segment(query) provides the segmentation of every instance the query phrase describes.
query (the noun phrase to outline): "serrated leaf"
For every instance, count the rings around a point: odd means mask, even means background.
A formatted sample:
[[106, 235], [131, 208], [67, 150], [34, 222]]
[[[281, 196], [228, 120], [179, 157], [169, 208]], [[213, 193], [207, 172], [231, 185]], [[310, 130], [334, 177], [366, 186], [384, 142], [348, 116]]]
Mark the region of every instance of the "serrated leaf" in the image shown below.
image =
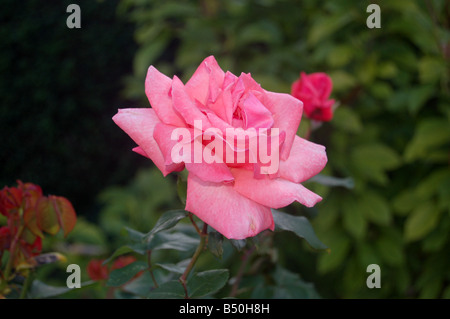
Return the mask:
[[328, 248], [325, 244], [322, 243], [316, 235], [313, 228], [308, 219], [302, 216], [295, 216], [281, 212], [276, 210], [272, 210], [275, 226], [275, 230], [283, 230], [290, 231], [300, 237], [304, 239], [315, 249], [324, 250]]
[[123, 246], [122, 246], [115, 250], [112, 255], [105, 260], [104, 260], [102, 264], [104, 265], [115, 259], [116, 257], [132, 252], [136, 252], [133, 248], [127, 245]]
[[152, 250], [156, 250], [171, 249], [181, 251], [188, 251], [192, 249], [198, 245], [199, 239], [191, 237], [182, 233], [169, 233], [161, 232], [154, 235], [151, 239], [148, 244], [147, 249]]
[[156, 263], [155, 266], [161, 267], [161, 268], [174, 273], [182, 275], [184, 272], [191, 259], [187, 259], [175, 264], [166, 264]]
[[135, 275], [144, 270], [148, 268], [148, 264], [143, 261], [136, 261], [124, 267], [117, 269], [113, 270], [110, 274], [106, 285], [110, 287], [118, 287], [126, 283], [132, 279]]
[[404, 236], [407, 241], [413, 241], [418, 240], [422, 238], [426, 235], [435, 227], [439, 220], [440, 212], [438, 208], [432, 203], [434, 202], [429, 201], [422, 204], [415, 209], [408, 217], [405, 223]]
[[148, 238], [157, 233], [162, 231], [167, 230], [173, 227], [182, 219], [186, 217], [188, 213], [186, 211], [182, 210], [172, 210], [174, 211], [169, 211], [162, 214], [151, 231], [145, 235], [147, 239]]
[[227, 283], [229, 276], [229, 271], [226, 269], [220, 269], [216, 270], [212, 270], [196, 273], [187, 283], [189, 297], [194, 298], [204, 297], [204, 296], [213, 294], [219, 290]]
[[153, 290], [148, 294], [148, 298], [153, 299], [183, 299], [185, 298], [185, 294], [184, 289], [180, 282], [177, 280], [171, 280], [173, 281], [169, 281], [162, 284], [157, 288]]
[[149, 272], [147, 271], [141, 275], [137, 278], [131, 281], [130, 281], [123, 286], [122, 285], [121, 290], [125, 291], [132, 294], [145, 298], [154, 286], [154, 283]]
[[[37, 299], [49, 298], [59, 296], [74, 290], [65, 286], [52, 286], [45, 283], [39, 280], [35, 279], [32, 283], [29, 291], [27, 296], [28, 298]], [[81, 287], [83, 288], [95, 283], [94, 281], [89, 281], [81, 283]]]
[[66, 198], [58, 196], [51, 195], [47, 197], [41, 197], [36, 206], [36, 212], [37, 226], [42, 230], [54, 236], [61, 228], [63, 231], [65, 237], [69, 234], [76, 224], [76, 213], [71, 203]]

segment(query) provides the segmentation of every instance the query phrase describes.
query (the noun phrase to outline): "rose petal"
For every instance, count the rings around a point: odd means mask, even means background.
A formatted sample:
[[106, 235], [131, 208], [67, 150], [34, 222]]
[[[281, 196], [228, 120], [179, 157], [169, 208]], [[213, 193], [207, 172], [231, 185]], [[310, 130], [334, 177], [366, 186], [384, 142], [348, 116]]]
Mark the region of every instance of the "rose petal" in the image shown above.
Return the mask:
[[[191, 153], [192, 155], [190, 163], [185, 163], [187, 169], [190, 173], [194, 174], [202, 180], [206, 182], [215, 182], [213, 183], [229, 182], [234, 179], [226, 163], [224, 163], [223, 158], [216, 157], [211, 163], [206, 162], [204, 156], [205, 145], [198, 139], [195, 139], [191, 145], [193, 150]], [[200, 152], [201, 149], [201, 154], [197, 154], [197, 160], [195, 157], [195, 152]]]
[[325, 147], [306, 140], [297, 136], [296, 136], [288, 159], [280, 162], [280, 176], [283, 178], [291, 181], [297, 183], [303, 182], [321, 172], [327, 162], [327, 157]]
[[132, 109], [120, 109], [117, 114], [113, 117], [113, 121], [135, 141], [143, 151], [143, 153], [147, 155], [161, 171], [165, 177], [170, 172], [182, 169], [183, 164], [181, 164], [166, 166], [163, 155], [161, 151], [153, 137], [153, 132], [155, 127], [160, 121], [154, 110], [150, 108], [136, 108]]
[[273, 115], [274, 122], [273, 127], [278, 128], [282, 131], [286, 131], [286, 137], [281, 149], [280, 154], [281, 160], [286, 160], [289, 156], [290, 151], [300, 123], [303, 109], [303, 103], [289, 94], [277, 93], [266, 91], [264, 105], [270, 110]]
[[246, 197], [265, 206], [277, 209], [288, 205], [295, 201], [296, 201], [308, 207], [314, 206], [317, 202], [321, 201], [321, 197], [306, 188], [300, 184], [294, 183], [281, 178], [272, 179], [268, 178], [258, 179], [254, 179], [252, 171], [241, 169], [231, 169], [232, 173], [235, 179], [234, 186], [234, 190]]
[[204, 113], [198, 108], [196, 104], [191, 98], [188, 94], [186, 90], [184, 85], [178, 77], [174, 76], [172, 83], [172, 99], [174, 108], [183, 118], [188, 125], [194, 126], [194, 121], [201, 122], [202, 126], [201, 129], [204, 130], [212, 126]]
[[254, 128], [256, 129], [261, 128], [269, 128], [273, 126], [274, 120], [271, 112], [250, 92], [242, 104], [244, 117], [244, 128]]
[[161, 73], [151, 65], [148, 70], [145, 82], [145, 92], [150, 103], [161, 121], [164, 123], [177, 126], [186, 126], [186, 124], [182, 118], [173, 108], [170, 92], [172, 87], [172, 80], [168, 77]]
[[242, 239], [254, 236], [266, 229], [274, 230], [274, 223], [270, 208], [259, 204], [241, 195], [234, 190], [232, 184], [204, 182], [193, 174], [189, 174], [188, 178], [187, 197], [185, 209], [194, 214], [227, 238], [232, 239]]
[[218, 94], [217, 90], [222, 86], [224, 79], [224, 73], [213, 56], [210, 56], [203, 60], [203, 61], [186, 84], [186, 91], [193, 100], [197, 100], [202, 104], [206, 105], [208, 99], [211, 94], [214, 100], [214, 95]]

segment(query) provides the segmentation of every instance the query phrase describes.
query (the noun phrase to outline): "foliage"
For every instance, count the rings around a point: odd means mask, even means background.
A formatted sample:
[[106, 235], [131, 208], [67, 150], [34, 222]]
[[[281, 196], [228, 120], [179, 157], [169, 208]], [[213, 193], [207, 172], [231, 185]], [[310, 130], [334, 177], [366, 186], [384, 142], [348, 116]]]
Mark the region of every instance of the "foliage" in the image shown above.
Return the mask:
[[76, 223], [76, 214], [71, 202], [64, 197], [52, 195], [44, 196], [40, 186], [32, 183], [24, 183], [19, 180], [17, 187], [4, 187], [0, 192], [0, 214], [3, 218], [0, 222], [0, 298], [17, 295], [20, 291], [20, 298], [26, 297], [33, 279], [35, 268], [50, 263], [62, 260], [66, 257], [58, 253], [41, 254], [42, 250], [42, 242], [45, 233], [55, 236], [61, 231], [65, 237], [72, 231]]
[[[323, 185], [312, 185], [324, 198], [317, 211], [303, 209], [293, 204], [291, 212], [315, 218], [313, 223], [318, 235], [331, 250], [330, 254], [312, 254], [286, 239], [280, 257], [291, 270], [301, 270], [304, 277], [315, 282], [321, 295], [328, 297], [406, 297], [437, 298], [450, 296], [449, 250], [450, 210], [449, 194], [450, 184], [449, 155], [450, 134], [449, 67], [449, 4], [442, 0], [381, 2], [381, 29], [366, 28], [366, 7], [371, 2], [327, 1], [201, 1], [199, 6], [197, 1], [151, 1], [121, 0], [118, 10], [136, 24], [135, 38], [139, 46], [134, 61], [134, 74], [127, 79], [126, 93], [132, 98], [140, 99], [143, 107], [148, 105], [141, 88], [148, 65], [155, 64], [164, 74], [177, 74], [187, 79], [204, 57], [213, 54], [225, 70], [248, 72], [268, 90], [289, 93], [291, 84], [301, 71], [310, 72], [323, 71], [330, 75], [334, 84], [332, 97], [340, 102], [333, 120], [313, 132], [310, 139], [326, 145], [329, 161], [325, 174], [353, 179], [354, 188], [330, 188]], [[382, 288], [369, 290], [365, 284], [367, 264], [378, 263], [382, 271]], [[298, 134], [305, 135], [309, 126], [304, 118]]]

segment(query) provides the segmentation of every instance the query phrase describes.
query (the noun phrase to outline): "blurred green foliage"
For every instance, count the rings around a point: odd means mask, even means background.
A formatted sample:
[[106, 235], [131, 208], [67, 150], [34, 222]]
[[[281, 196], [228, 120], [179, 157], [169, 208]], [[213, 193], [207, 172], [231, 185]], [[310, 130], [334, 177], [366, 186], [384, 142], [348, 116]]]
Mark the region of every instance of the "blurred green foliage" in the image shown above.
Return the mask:
[[[288, 209], [314, 218], [313, 225], [320, 239], [331, 248], [331, 254], [312, 252], [287, 234], [276, 238], [281, 246], [279, 261], [288, 269], [315, 283], [319, 294], [325, 297], [352, 298], [450, 298], [450, 178], [449, 157], [450, 135], [449, 61], [450, 55], [450, 4], [444, 0], [379, 2], [381, 9], [381, 29], [369, 29], [366, 25], [368, 1], [296, 1], [250, 0], [158, 1], [120, 0], [118, 12], [135, 24], [135, 39], [139, 46], [134, 59], [134, 73], [126, 79], [126, 93], [129, 98], [140, 100], [144, 108], [148, 106], [142, 87], [148, 67], [152, 64], [169, 76], [176, 74], [186, 81], [206, 55], [214, 55], [223, 69], [236, 73], [249, 72], [267, 90], [289, 93], [291, 84], [303, 70], [308, 73], [322, 71], [329, 73], [335, 83], [332, 97], [341, 102], [332, 121], [323, 125], [311, 135], [310, 139], [327, 146], [329, 162], [323, 173], [339, 177], [351, 177], [355, 184], [354, 188], [329, 188], [312, 182], [307, 185], [324, 197], [316, 212], [294, 205]], [[381, 289], [367, 289], [367, 266], [373, 263], [381, 265]], [[308, 120], [303, 118], [299, 134], [308, 126]]]
[[[133, 26], [116, 16], [117, 1], [25, 1], [6, 0], [0, 2], [0, 133], [1, 139], [0, 168], [0, 185], [14, 185], [17, 179], [38, 184], [51, 193], [58, 193], [71, 199], [78, 214], [95, 213], [95, 195], [107, 185], [124, 182], [143, 160], [128, 151], [133, 147], [133, 142], [118, 129], [111, 119], [119, 108], [129, 104], [120, 95], [122, 76], [129, 72], [136, 46], [132, 38]], [[68, 29], [66, 7], [73, 2], [81, 4], [81, 29]]]

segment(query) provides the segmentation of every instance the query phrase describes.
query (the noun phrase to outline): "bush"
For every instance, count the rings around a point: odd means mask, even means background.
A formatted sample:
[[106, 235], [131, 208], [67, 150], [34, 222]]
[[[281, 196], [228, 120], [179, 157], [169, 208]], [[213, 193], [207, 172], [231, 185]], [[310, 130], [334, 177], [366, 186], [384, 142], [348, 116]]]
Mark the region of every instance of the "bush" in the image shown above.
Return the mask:
[[[448, 17], [449, 5], [444, 1], [399, 1], [381, 4], [381, 29], [369, 29], [366, 25], [368, 2], [324, 1], [232, 1], [202, 1], [199, 7], [196, 1], [150, 1], [121, 0], [119, 8], [136, 26], [135, 37], [139, 47], [134, 60], [134, 74], [127, 79], [126, 93], [131, 98], [142, 99], [142, 106], [148, 106], [142, 87], [148, 66], [154, 64], [164, 73], [188, 78], [202, 59], [213, 54], [223, 68], [235, 72], [249, 72], [265, 89], [289, 93], [291, 84], [301, 72], [325, 71], [332, 77], [334, 84], [333, 96], [340, 101], [333, 120], [314, 132], [311, 139], [327, 145], [329, 161], [325, 174], [341, 177], [352, 177], [355, 188], [330, 188], [312, 185], [324, 198], [314, 222], [318, 235], [331, 249], [331, 254], [312, 253], [285, 238], [279, 238], [288, 250], [280, 257], [295, 271], [316, 282], [319, 293], [326, 297], [450, 298], [449, 247], [450, 209], [449, 194], [450, 184], [449, 151], [450, 135]], [[382, 273], [382, 289], [367, 289], [367, 266], [373, 263], [380, 264]], [[316, 214], [294, 205], [291, 210], [311, 217]], [[304, 134], [308, 120], [303, 119], [299, 134]]]

